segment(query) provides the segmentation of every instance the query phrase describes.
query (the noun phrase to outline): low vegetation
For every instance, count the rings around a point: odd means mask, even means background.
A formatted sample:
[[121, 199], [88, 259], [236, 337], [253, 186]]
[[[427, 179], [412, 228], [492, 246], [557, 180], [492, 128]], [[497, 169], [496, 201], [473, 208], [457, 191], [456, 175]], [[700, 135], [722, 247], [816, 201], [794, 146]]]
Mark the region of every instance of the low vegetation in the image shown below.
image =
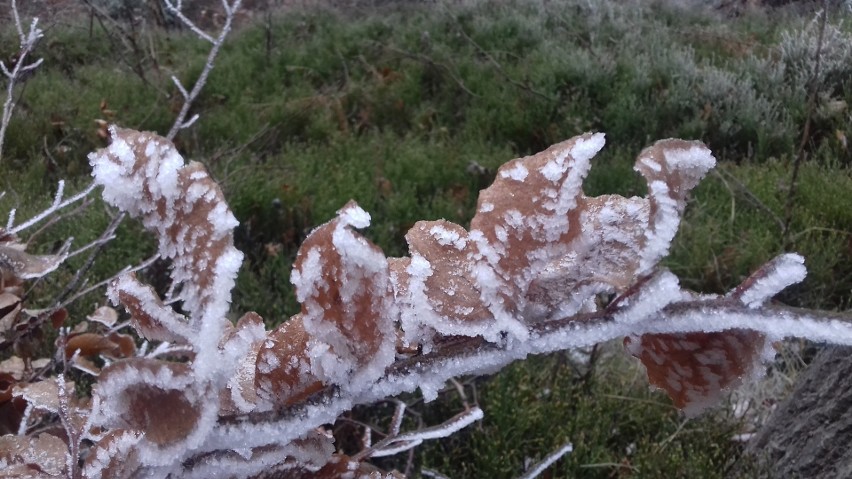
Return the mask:
[[[681, 278], [682, 286], [708, 293], [725, 293], [756, 268], [782, 251], [797, 251], [807, 259], [809, 277], [778, 298], [792, 306], [842, 310], [852, 307], [852, 155], [847, 139], [852, 133], [852, 36], [841, 10], [832, 10], [824, 27], [811, 12], [761, 11], [722, 21], [713, 13], [642, 2], [555, 2], [475, 2], [462, 6], [393, 5], [377, 10], [290, 10], [246, 18], [225, 44], [209, 82], [193, 109], [201, 120], [178, 134], [175, 144], [186, 158], [203, 162], [220, 185], [239, 222], [234, 244], [247, 255], [234, 292], [234, 311], [257, 311], [271, 327], [299, 310], [288, 279], [297, 250], [312, 227], [328, 220], [351, 198], [372, 214], [373, 224], [365, 234], [390, 256], [406, 255], [405, 233], [417, 220], [441, 218], [464, 225], [473, 217], [478, 191], [491, 183], [497, 167], [510, 158], [527, 155], [586, 131], [606, 131], [609, 146], [596, 158], [585, 188], [587, 194], [645, 195], [644, 181], [631, 170], [637, 152], [656, 138], [678, 137], [703, 140], [721, 161], [716, 171], [695, 189], [666, 265]], [[537, 358], [514, 365], [490, 378], [463, 378], [432, 404], [406, 398], [427, 425], [457, 413], [462, 400], [479, 403], [487, 413], [481, 424], [387, 464], [404, 471], [408, 461], [451, 477], [513, 477], [569, 440], [575, 449], [552, 469], [553, 477], [723, 477], [740, 449], [734, 436], [750, 430], [757, 414], [743, 413], [743, 400], [696, 419], [684, 419], [664, 395], [649, 390], [642, 370], [609, 344], [590, 351]], [[35, 55], [45, 62], [18, 87], [19, 107], [10, 124], [0, 164], [4, 212], [16, 207], [21, 218], [48, 205], [59, 178], [80, 189], [90, 181], [86, 154], [105, 145], [103, 121], [165, 134], [181, 104], [170, 73], [189, 84], [203, 68], [207, 47], [186, 31], [152, 28], [146, 20], [122, 34], [111, 23], [78, 18], [54, 20]], [[85, 244], [102, 232], [114, 214], [96, 201], [31, 238], [29, 252], [52, 253], [68, 235]], [[104, 277], [155, 252], [138, 224], [126, 221], [92, 266], [92, 277]], [[74, 259], [28, 291], [31, 302], [54, 297], [85, 259]], [[355, 420], [371, 423], [387, 415], [377, 407], [357, 409], [335, 426], [343, 437]], [[71, 318], [83, 318], [105, 299], [97, 290], [70, 305]], [[167, 285], [163, 267], [157, 263], [139, 276], [160, 289]], [[0, 31], [0, 58], [15, 53], [14, 31]], [[800, 366], [798, 358], [779, 365], [775, 376]], [[795, 191], [790, 190], [793, 167], [800, 164]]]

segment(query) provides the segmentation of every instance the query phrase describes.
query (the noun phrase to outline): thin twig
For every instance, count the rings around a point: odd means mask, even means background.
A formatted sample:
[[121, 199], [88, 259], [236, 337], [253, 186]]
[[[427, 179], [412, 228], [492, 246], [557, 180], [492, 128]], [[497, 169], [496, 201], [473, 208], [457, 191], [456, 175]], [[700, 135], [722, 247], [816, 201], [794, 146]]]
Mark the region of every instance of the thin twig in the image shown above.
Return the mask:
[[[766, 213], [778, 226], [780, 231], [784, 232], [785, 224], [783, 219], [773, 210], [764, 203], [755, 195], [736, 177], [722, 168], [717, 168], [711, 171], [711, 174], [718, 178], [729, 190], [733, 194], [740, 196], [756, 208]], [[733, 184], [733, 189], [728, 183]]]
[[471, 37], [467, 33], [461, 25], [456, 21], [457, 30], [462, 37], [466, 39], [473, 47], [491, 63], [499, 74], [507, 81], [518, 88], [528, 92], [550, 102], [556, 102], [559, 100], [551, 96], [532, 87], [528, 84], [516, 80], [506, 72], [502, 65], [487, 51], [481, 46]]
[[27, 65], [27, 57], [33, 50], [38, 42], [43, 36], [43, 31], [38, 26], [38, 18], [33, 18], [32, 22], [27, 33], [25, 35], [18, 11], [16, 0], [11, 0], [11, 8], [20, 43], [20, 48], [17, 60], [10, 72], [5, 63], [0, 60], [0, 68], [7, 79], [7, 92], [0, 121], [0, 159], [2, 161], [4, 141], [16, 103], [14, 99], [14, 87], [21, 79], [23, 74], [36, 68], [43, 62], [41, 58]]
[[788, 249], [791, 245], [790, 227], [792, 222], [795, 203], [797, 180], [801, 164], [807, 157], [806, 147], [810, 139], [811, 125], [816, 107], [816, 100], [820, 86], [819, 78], [821, 65], [824, 36], [828, 15], [827, 6], [827, 0], [823, 0], [818, 33], [817, 48], [815, 54], [813, 74], [811, 78], [806, 117], [801, 139], [792, 169], [785, 210], [785, 218], [782, 233], [784, 241], [784, 249]]
[[571, 443], [567, 443], [543, 459], [532, 467], [522, 476], [518, 479], [533, 479], [539, 476], [547, 468], [565, 455], [573, 451], [573, 446]]
[[198, 119], [198, 114], [194, 115], [187, 120], [190, 108], [201, 92], [214, 65], [219, 52], [227, 36], [231, 30], [236, 11], [240, 8], [242, 0], [236, 0], [230, 5], [223, 1], [226, 6], [226, 13], [225, 22], [219, 34], [215, 39], [201, 30], [190, 20], [181, 13], [181, 1], [174, 5], [170, 0], [166, 0], [166, 6], [173, 13], [198, 36], [212, 44], [205, 65], [191, 90], [187, 90], [176, 77], [172, 77], [184, 99], [183, 105], [166, 137], [169, 141], [174, 139], [179, 131], [190, 126]]

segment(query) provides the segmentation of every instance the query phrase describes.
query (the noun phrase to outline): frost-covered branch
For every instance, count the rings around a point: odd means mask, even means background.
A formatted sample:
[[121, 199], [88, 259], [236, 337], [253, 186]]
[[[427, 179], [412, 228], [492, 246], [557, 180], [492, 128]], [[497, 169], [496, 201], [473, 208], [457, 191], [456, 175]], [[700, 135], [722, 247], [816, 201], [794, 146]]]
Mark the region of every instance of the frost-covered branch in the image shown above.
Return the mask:
[[183, 99], [183, 104], [171, 128], [165, 137], [171, 140], [174, 139], [179, 131], [189, 127], [199, 118], [198, 113], [187, 119], [190, 108], [201, 92], [213, 67], [220, 50], [232, 28], [236, 13], [242, 4], [242, 0], [233, 0], [233, 3], [229, 3], [225, 0], [222, 1], [225, 12], [225, 21], [219, 33], [215, 38], [204, 31], [182, 13], [182, 0], [164, 0], [167, 8], [172, 13], [185, 25], [200, 38], [208, 42], [212, 45], [207, 57], [205, 65], [191, 90], [187, 89], [175, 75], [171, 77]]
[[64, 198], [64, 191], [65, 183], [63, 179], [58, 182], [57, 191], [51, 205], [23, 223], [16, 225], [14, 223], [16, 214], [16, 210], [12, 209], [9, 214], [6, 227], [7, 232], [13, 234], [17, 234], [50, 217], [58, 211], [66, 207], [82, 200], [88, 196], [97, 186], [94, 182], [78, 193], [68, 198]]
[[573, 445], [569, 443], [564, 445], [560, 448], [547, 456], [541, 461], [533, 466], [522, 476], [518, 479], [533, 479], [537, 477], [552, 464], [567, 454], [573, 451]]
[[[387, 437], [375, 444], [365, 435], [363, 452], [351, 457], [335, 451], [332, 437], [321, 428], [355, 406], [418, 390], [430, 401], [453, 377], [490, 373], [526, 357], [622, 339], [628, 352], [643, 362], [650, 382], [668, 393], [677, 407], [692, 415], [713, 404], [722, 393], [761, 373], [761, 364], [772, 357], [771, 342], [791, 336], [852, 346], [852, 319], [849, 315], [803, 310], [770, 304], [772, 296], [805, 277], [804, 258], [795, 254], [779, 255], [725, 296], [701, 295], [682, 289], [676, 276], [658, 265], [670, 249], [691, 190], [716, 162], [704, 144], [671, 139], [657, 142], [640, 153], [635, 168], [649, 185], [647, 197], [587, 196], [581, 188], [594, 156], [604, 147], [604, 134], [584, 134], [528, 157], [512, 160], [499, 168], [493, 185], [482, 191], [469, 228], [443, 220], [418, 222], [406, 234], [410, 256], [390, 258], [357, 231], [370, 226], [371, 216], [353, 201], [342, 207], [334, 218], [310, 232], [298, 251], [291, 276], [301, 311], [270, 331], [257, 313], [246, 313], [234, 324], [227, 320], [230, 296], [243, 255], [232, 245], [235, 220], [220, 189], [199, 163], [185, 163], [171, 142], [156, 135], [111, 127], [112, 145], [88, 156], [106, 201], [136, 218], [157, 237], [159, 255], [172, 261], [170, 290], [179, 291], [180, 312], [132, 274], [122, 274], [109, 285], [109, 299], [129, 312], [129, 323], [147, 342], [162, 341], [150, 354], [148, 343], [140, 351], [115, 332], [63, 336], [64, 360], [98, 375], [87, 420], [94, 432], [81, 475], [87, 478], [135, 476], [205, 478], [214, 473], [244, 478], [264, 474], [336, 478], [377, 472], [366, 459], [407, 451], [426, 439], [447, 436], [482, 417], [482, 411], [472, 406], [440, 426], [400, 432], [404, 408], [397, 406]], [[82, 356], [107, 353], [119, 357], [97, 371]], [[535, 474], [570, 449], [567, 445], [530, 472]], [[608, 306], [600, 307], [600, 293], [617, 295]]]
[[20, 49], [13, 65], [8, 66], [0, 60], [0, 68], [7, 80], [6, 98], [3, 107], [2, 117], [0, 117], [0, 160], [2, 160], [4, 140], [15, 107], [14, 92], [15, 87], [25, 73], [29, 72], [41, 65], [43, 58], [29, 63], [27, 57], [34, 49], [37, 43], [43, 36], [43, 32], [38, 26], [38, 18], [34, 18], [28, 30], [24, 31], [19, 14], [16, 0], [11, 0], [11, 9], [20, 43]]

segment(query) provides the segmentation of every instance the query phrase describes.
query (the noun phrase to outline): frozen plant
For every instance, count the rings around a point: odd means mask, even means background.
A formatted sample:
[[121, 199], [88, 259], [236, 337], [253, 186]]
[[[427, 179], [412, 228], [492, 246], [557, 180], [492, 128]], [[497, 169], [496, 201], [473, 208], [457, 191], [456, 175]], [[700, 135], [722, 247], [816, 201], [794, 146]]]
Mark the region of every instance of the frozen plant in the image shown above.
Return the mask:
[[[160, 343], [116, 354], [97, 374], [91, 399], [75, 397], [65, 379], [16, 386], [12, 395], [35, 411], [47, 410], [60, 417], [68, 443], [22, 419], [17, 434], [0, 440], [0, 465], [14, 471], [45, 471], [43, 477], [96, 478], [167, 477], [399, 477], [376, 469], [368, 459], [405, 452], [427, 440], [446, 436], [482, 418], [485, 412], [472, 405], [440, 425], [402, 432], [405, 404], [398, 402], [387, 437], [375, 443], [365, 434], [362, 452], [349, 456], [335, 451], [332, 437], [322, 427], [353, 407], [419, 389], [428, 401], [454, 376], [492, 372], [525, 356], [588, 346], [622, 337], [627, 350], [645, 365], [650, 382], [666, 391], [687, 414], [696, 414], [743, 380], [760, 374], [762, 362], [771, 358], [770, 342], [792, 336], [852, 345], [852, 325], [841, 315], [770, 305], [771, 297], [805, 277], [803, 257], [785, 253], [766, 264], [726, 296], [707, 296], [683, 290], [674, 274], [659, 266], [675, 235], [690, 192], [716, 162], [702, 143], [671, 139], [660, 141], [640, 152], [635, 168], [649, 184], [647, 197], [585, 196], [582, 187], [593, 158], [604, 147], [604, 134], [583, 134], [532, 156], [513, 160], [500, 167], [494, 184], [482, 191], [469, 229], [443, 220], [419, 222], [406, 234], [410, 255], [392, 259], [356, 231], [370, 226], [371, 216], [353, 201], [342, 207], [335, 218], [313, 230], [298, 251], [291, 278], [302, 310], [271, 331], [256, 313], [246, 313], [234, 324], [227, 320], [231, 292], [243, 255], [233, 247], [234, 219], [218, 186], [198, 162], [185, 163], [169, 140], [156, 135], [111, 127], [111, 146], [89, 155], [96, 183], [103, 186], [104, 200], [139, 219], [158, 239], [160, 256], [172, 260], [173, 298], [182, 304], [180, 313], [129, 272], [109, 285], [109, 299], [129, 312], [129, 324], [147, 341]], [[530, 478], [573, 448], [567, 444], [530, 471]], [[601, 307], [600, 294], [615, 294], [615, 300]], [[92, 353], [66, 349], [71, 357]]]
[[0, 160], [2, 157], [4, 140], [15, 106], [14, 92], [16, 84], [20, 82], [25, 74], [41, 66], [42, 58], [29, 62], [28, 56], [33, 52], [37, 43], [43, 36], [43, 32], [38, 26], [38, 18], [33, 18], [29, 27], [25, 32], [18, 10], [16, 0], [11, 0], [10, 10], [13, 18], [20, 45], [19, 51], [10, 64], [0, 61], [0, 69], [7, 80], [6, 97], [3, 106], [2, 117], [0, 117]]

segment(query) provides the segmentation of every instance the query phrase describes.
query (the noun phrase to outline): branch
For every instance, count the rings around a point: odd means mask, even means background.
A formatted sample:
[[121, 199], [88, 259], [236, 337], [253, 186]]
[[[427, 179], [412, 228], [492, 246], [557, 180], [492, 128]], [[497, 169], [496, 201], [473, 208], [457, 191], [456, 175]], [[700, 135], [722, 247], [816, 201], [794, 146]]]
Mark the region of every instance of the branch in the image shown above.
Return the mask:
[[626, 337], [632, 334], [703, 333], [745, 329], [762, 332], [774, 341], [793, 336], [852, 346], [852, 313], [841, 313], [776, 306], [753, 309], [734, 298], [678, 301], [662, 309], [656, 317], [640, 324], [633, 324], [617, 321], [619, 309], [578, 315], [545, 321], [532, 325], [529, 340], [522, 342], [490, 343], [479, 337], [456, 338], [436, 345], [431, 353], [397, 361], [387, 369], [385, 375], [376, 385], [355, 398], [338, 395], [338, 388], [328, 386], [303, 404], [293, 407], [244, 415], [220, 416], [218, 426], [201, 450], [225, 449], [235, 442], [251, 447], [264, 445], [269, 439], [256, 436], [259, 423], [282, 434], [276, 440], [283, 442], [296, 439], [299, 433], [333, 421], [340, 414], [358, 404], [368, 404], [384, 398], [414, 391], [419, 387], [423, 390], [436, 389], [453, 377], [492, 372], [531, 354], [545, 354], [562, 350], [591, 346], [598, 343]]
[[190, 126], [198, 119], [198, 115], [194, 115], [188, 120], [186, 119], [192, 104], [201, 92], [213, 67], [217, 56], [227, 36], [231, 30], [236, 11], [240, 8], [242, 0], [236, 0], [230, 5], [223, 1], [226, 13], [225, 22], [219, 34], [215, 39], [198, 28], [192, 21], [182, 14], [180, 1], [175, 4], [170, 0], [165, 0], [167, 8], [173, 13], [188, 27], [197, 35], [204, 40], [212, 43], [204, 68], [195, 83], [191, 91], [187, 90], [176, 77], [172, 78], [185, 100], [173, 125], [166, 136], [169, 140], [173, 140], [179, 131]]
[[15, 107], [14, 94], [14, 88], [17, 82], [21, 80], [22, 74], [35, 69], [42, 64], [43, 59], [39, 59], [31, 63], [26, 64], [26, 58], [33, 50], [39, 39], [43, 37], [43, 31], [38, 28], [38, 18], [34, 18], [27, 33], [24, 32], [18, 12], [16, 0], [11, 0], [11, 8], [20, 42], [20, 49], [17, 60], [11, 70], [0, 60], [0, 69], [7, 78], [7, 93], [3, 108], [2, 117], [0, 117], [0, 159], [2, 161], [4, 140]]

